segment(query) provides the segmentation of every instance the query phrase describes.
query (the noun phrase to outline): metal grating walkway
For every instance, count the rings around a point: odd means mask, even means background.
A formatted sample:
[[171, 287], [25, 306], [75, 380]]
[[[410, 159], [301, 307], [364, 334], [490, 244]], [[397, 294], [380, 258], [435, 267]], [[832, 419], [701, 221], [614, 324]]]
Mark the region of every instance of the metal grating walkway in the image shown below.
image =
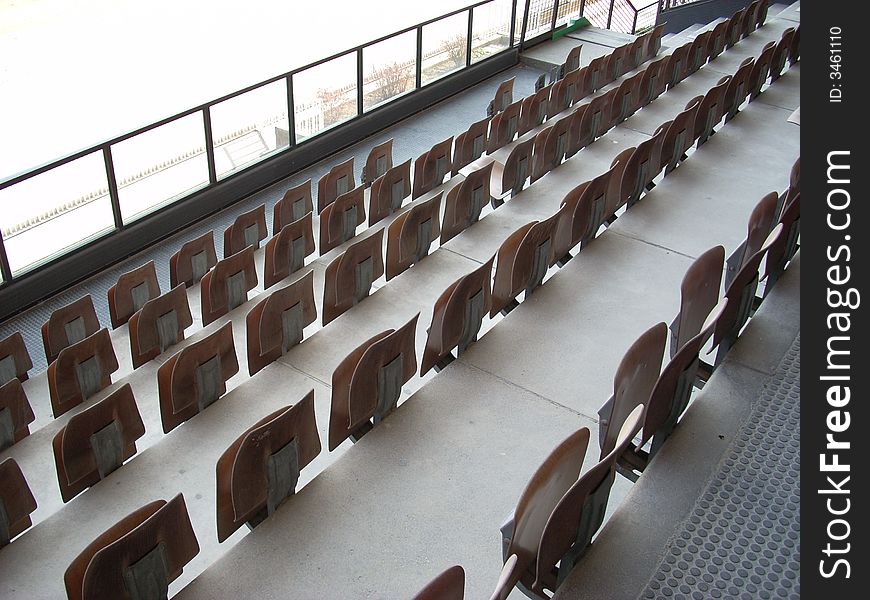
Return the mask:
[[690, 514], [670, 541], [660, 564], [640, 597], [646, 599], [665, 598], [682, 599], [732, 598], [744, 600], [800, 597], [800, 338], [799, 334], [765, 388]]

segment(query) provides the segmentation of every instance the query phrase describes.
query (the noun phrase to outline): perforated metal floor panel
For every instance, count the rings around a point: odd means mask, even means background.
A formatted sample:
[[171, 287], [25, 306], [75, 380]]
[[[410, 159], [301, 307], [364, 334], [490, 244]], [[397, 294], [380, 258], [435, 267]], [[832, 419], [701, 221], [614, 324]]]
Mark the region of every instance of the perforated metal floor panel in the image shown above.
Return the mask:
[[725, 598], [746, 600], [776, 598], [800, 598], [800, 454], [800, 336], [798, 336], [764, 390], [689, 516], [670, 541], [661, 562], [640, 597], [646, 599], [662, 598], [689, 599]]

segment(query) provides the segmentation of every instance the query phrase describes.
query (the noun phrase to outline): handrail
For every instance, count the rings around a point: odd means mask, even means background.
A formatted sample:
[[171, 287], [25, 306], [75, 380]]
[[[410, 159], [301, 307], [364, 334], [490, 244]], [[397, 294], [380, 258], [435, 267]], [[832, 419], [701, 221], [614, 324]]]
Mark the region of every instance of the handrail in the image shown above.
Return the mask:
[[[363, 53], [368, 47], [416, 31], [416, 52], [407, 65], [413, 71], [408, 85], [412, 94], [427, 86], [429, 81], [424, 82], [423, 63], [431, 53], [423, 54], [424, 27], [460, 15], [467, 14], [467, 26], [462, 33], [465, 37], [465, 63], [445, 75], [437, 74], [431, 81], [455, 74], [481, 61], [521, 48], [529, 39], [533, 43], [564, 26], [571, 16], [580, 16], [607, 2], [607, 21], [590, 19], [595, 25], [632, 33], [654, 22], [660, 6], [657, 0], [638, 9], [633, 4], [649, 0], [508, 0], [478, 0], [473, 3], [260, 81], [133, 130], [36, 166], [28, 170], [0, 178], [0, 192], [87, 156], [101, 154], [105, 180], [101, 187], [78, 198], [63, 198], [54, 209], [51, 205], [39, 207], [38, 214], [23, 213], [14, 221], [1, 224], [14, 233], [4, 238], [0, 227], [0, 289], [43, 267], [58, 261], [93, 241], [117, 234], [132, 222], [176, 204], [194, 194], [245, 173], [248, 169], [297, 148], [327, 131], [360, 118], [406, 94], [405, 90], [366, 108], [366, 85], [372, 83], [364, 75]], [[201, 184], [166, 198], [160, 198], [140, 212], [124, 219], [119, 189], [132, 184], [129, 177], [123, 179], [114, 171], [113, 146], [195, 114], [201, 114], [201, 144], [183, 156], [206, 157], [206, 165]], [[286, 140], [266, 150], [263, 157], [244, 162], [242, 167], [218, 172], [216, 154], [225, 141], [213, 139], [212, 130], [212, 109], [222, 103], [283, 81], [286, 88], [286, 104], [279, 117], [289, 129]], [[307, 101], [300, 104], [294, 90], [294, 76], [335, 60], [355, 56], [356, 110], [346, 117], [321, 125], [320, 116], [310, 135], [296, 122], [301, 110], [307, 110]], [[106, 199], [111, 207], [110, 228], [93, 234], [82, 234], [80, 239], [58, 249], [44, 250], [42, 257], [24, 257], [16, 251], [15, 274], [9, 260], [9, 240], [91, 202]], [[486, 5], [503, 7], [510, 14], [510, 24], [500, 21], [493, 25], [492, 33], [508, 38], [489, 54], [476, 62], [472, 55], [475, 10]], [[142, 172], [132, 176], [137, 181], [146, 179], [162, 168], [152, 168], [143, 160]], [[166, 169], [182, 164], [170, 155], [160, 159]], [[297, 139], [297, 131], [306, 132], [303, 140]], [[507, 19], [507, 14], [499, 14], [499, 19]]]

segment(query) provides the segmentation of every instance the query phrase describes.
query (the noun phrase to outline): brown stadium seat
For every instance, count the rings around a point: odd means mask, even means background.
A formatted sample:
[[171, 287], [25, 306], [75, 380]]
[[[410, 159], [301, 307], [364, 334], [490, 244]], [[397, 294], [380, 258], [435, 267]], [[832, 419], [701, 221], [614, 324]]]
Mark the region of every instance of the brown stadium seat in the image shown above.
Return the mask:
[[788, 58], [790, 48], [796, 29], [794, 28], [788, 28], [783, 33], [771, 57], [769, 73], [771, 82], [772, 83], [781, 77], [785, 68], [785, 64]]
[[608, 54], [605, 63], [605, 76], [608, 82], [612, 82], [619, 78], [630, 70], [630, 59], [629, 54], [631, 47], [629, 43], [616, 48]]
[[354, 159], [352, 158], [334, 167], [318, 181], [317, 213], [321, 213], [325, 207], [332, 203], [340, 196], [354, 189], [356, 186], [354, 174]]
[[73, 302], [54, 311], [43, 325], [41, 331], [46, 358], [48, 363], [52, 363], [63, 349], [92, 335], [100, 329], [100, 325], [91, 296], [87, 295]]
[[149, 300], [157, 297], [161, 294], [154, 261], [150, 261], [134, 270], [121, 275], [116, 283], [108, 291], [108, 302], [111, 322], [113, 329], [120, 327]]
[[421, 362], [421, 376], [426, 374], [433, 368], [440, 370], [453, 359], [452, 350], [457, 347], [457, 356], [465, 352], [468, 346], [475, 342], [484, 316], [491, 310], [491, 283], [494, 257], [470, 273], [460, 278], [446, 289], [435, 302], [432, 319]]
[[[638, 445], [630, 444], [619, 460], [621, 473], [633, 481], [644, 470], [653, 456], [657, 453], [676, 426], [679, 419], [687, 407], [690, 400], [694, 384], [698, 376], [700, 362], [699, 354], [703, 346], [709, 339], [721, 314], [726, 310], [728, 301], [725, 297], [713, 309], [697, 334], [686, 342], [667, 364], [655, 383], [646, 406], [642, 434]], [[651, 440], [649, 452], [642, 449]]]
[[104, 328], [92, 335], [62, 350], [55, 361], [50, 364], [47, 371], [50, 398], [54, 417], [56, 418], [83, 402], [101, 390], [111, 385], [111, 374], [118, 370], [119, 366], [108, 330]]
[[502, 311], [509, 312], [517, 305], [516, 297], [524, 291], [529, 295], [542, 283], [547, 271], [556, 262], [555, 251], [556, 234], [560, 221], [567, 212], [564, 206], [551, 217], [542, 221], [534, 221], [522, 227], [510, 235], [498, 250], [495, 274], [492, 290], [492, 305], [490, 311], [491, 318]]
[[754, 59], [748, 56], [741, 64], [733, 76], [726, 89], [724, 97], [724, 101], [725, 123], [729, 122], [739, 111], [739, 108], [743, 103], [749, 93], [750, 87], [750, 75], [754, 67]]
[[483, 167], [467, 175], [460, 183], [449, 190], [445, 200], [444, 216], [441, 225], [441, 234], [440, 241], [442, 245], [478, 221], [482, 210], [485, 205], [492, 202], [490, 183], [494, 162], [490, 162]]
[[490, 119], [486, 118], [472, 124], [467, 130], [457, 135], [454, 144], [451, 175], [456, 176], [461, 169], [470, 164], [482, 156], [486, 149], [487, 145], [487, 138]]
[[617, 447], [620, 431], [629, 415], [638, 406], [646, 407], [653, 389], [659, 377], [667, 339], [668, 328], [663, 321], [651, 327], [638, 338], [625, 353], [614, 376], [613, 393], [599, 411], [599, 434], [598, 438], [600, 450], [599, 460], [603, 459]]
[[562, 66], [563, 74], [580, 68], [581, 55], [582, 49], [582, 44], [579, 44], [570, 50]]
[[583, 80], [583, 89], [581, 93], [583, 97], [589, 96], [603, 87], [610, 82], [605, 81], [606, 77], [607, 56], [601, 56], [594, 59], [585, 67], [586, 71]]
[[361, 185], [365, 188], [370, 187], [373, 181], [385, 174], [393, 165], [392, 152], [393, 138], [372, 148], [368, 156], [361, 175]]
[[677, 48], [666, 58], [667, 62], [664, 68], [663, 73], [668, 83], [668, 89], [675, 87], [689, 75], [689, 54], [691, 46], [691, 41]]
[[513, 141], [517, 135], [519, 130], [519, 120], [522, 101], [518, 101], [509, 105], [491, 119], [487, 143], [486, 153], [491, 154]]
[[136, 600], [148, 598], [166, 598], [169, 584], [182, 574], [184, 568], [200, 551], [183, 496], [179, 494], [169, 501], [159, 500], [152, 502], [129, 514], [95, 539], [73, 560], [64, 573], [64, 580], [69, 600], [98, 600], [110, 598]]
[[203, 277], [201, 285], [201, 305], [203, 326], [207, 325], [236, 308], [247, 301], [249, 292], [257, 286], [258, 279], [254, 261], [254, 246], [248, 246], [239, 252], [218, 262], [213, 269]]
[[579, 244], [581, 250], [591, 242], [608, 216], [609, 207], [614, 201], [608, 201], [611, 193], [611, 179], [617, 167], [612, 165], [610, 169], [592, 180], [582, 183], [567, 194], [561, 203], [561, 207], [564, 217], [558, 224], [553, 249], [556, 260], [562, 264], [571, 258], [570, 250]]
[[194, 324], [184, 284], [179, 284], [167, 293], [145, 303], [143, 307], [129, 319], [129, 335], [133, 368], [137, 368], [161, 354], [169, 348], [185, 339], [185, 330]]
[[615, 126], [632, 116], [640, 107], [640, 88], [643, 77], [643, 73], [638, 73], [621, 83], [613, 99], [613, 103], [610, 110], [610, 117], [611, 123]]
[[763, 86], [767, 82], [770, 72], [771, 63], [773, 59], [776, 46], [775, 42], [769, 42], [763, 49], [756, 60], [748, 76], [749, 88], [749, 101], [754, 100], [762, 91]]
[[490, 189], [493, 197], [497, 199], [497, 204], [501, 205], [501, 200], [507, 196], [513, 197], [523, 189], [531, 171], [533, 156], [534, 138], [518, 143], [514, 146], [504, 164], [495, 163], [492, 168]]
[[718, 301], [725, 258], [725, 249], [721, 246], [715, 246], [698, 257], [685, 273], [680, 286], [680, 308], [670, 326], [671, 335], [670, 342], [670, 354], [672, 358], [686, 343], [700, 332], [703, 324]]
[[718, 348], [715, 365], [720, 364], [729, 350], [737, 340], [741, 330], [749, 318], [754, 308], [756, 293], [759, 281], [759, 267], [768, 250], [784, 232], [784, 225], [780, 223], [775, 226], [758, 251], [744, 262], [743, 266], [726, 289], [724, 295], [728, 300], [727, 308], [718, 321], [713, 336], [713, 345]]
[[706, 31], [701, 33], [693, 40], [688, 53], [689, 68], [689, 74], [693, 74], [706, 64], [710, 57], [710, 40], [712, 36], [712, 31]]
[[265, 214], [265, 205], [262, 205], [238, 216], [230, 226], [225, 229], [223, 238], [224, 242], [223, 255], [225, 259], [236, 254], [247, 247], [252, 246], [257, 250], [260, 246], [260, 242], [268, 236]]
[[204, 275], [217, 263], [217, 258], [214, 241], [214, 234], [210, 231], [202, 236], [185, 243], [180, 250], [170, 257], [170, 285], [174, 288], [180, 283], [184, 283], [186, 287], [190, 287], [201, 280]]
[[766, 296], [784, 271], [788, 262], [793, 258], [798, 248], [798, 238], [800, 234], [800, 193], [798, 192], [788, 199], [778, 222], [783, 225], [783, 233], [769, 248], [767, 260], [765, 264], [765, 274], [766, 282], [764, 294]]
[[336, 368], [332, 377], [332, 392], [329, 428], [329, 450], [334, 451], [345, 439], [357, 440], [391, 413], [396, 407], [403, 386], [418, 371], [415, 350], [415, 335], [419, 313], [397, 330], [387, 330], [369, 339], [348, 355]]
[[361, 186], [339, 196], [320, 213], [319, 224], [319, 251], [322, 255], [355, 237], [357, 228], [365, 222], [366, 216], [364, 198], [364, 188]]
[[603, 135], [609, 130], [612, 121], [611, 114], [611, 110], [613, 103], [613, 99], [619, 92], [619, 88], [615, 88], [593, 99], [587, 106], [581, 117], [580, 132], [580, 140], [574, 142], [573, 147], [579, 150], [593, 142], [594, 140]]
[[302, 341], [304, 328], [316, 320], [317, 312], [314, 297], [314, 271], [309, 271], [306, 275], [285, 287], [276, 290], [255, 305], [246, 316], [248, 370], [251, 376], [284, 354], [293, 346]]
[[495, 94], [494, 98], [491, 102], [488, 116], [494, 116], [495, 114], [505, 110], [513, 101], [513, 89], [515, 78], [513, 77], [499, 84]]
[[643, 71], [639, 92], [639, 101], [640, 107], [644, 107], [657, 98], [666, 91], [668, 80], [665, 69], [667, 66], [667, 58], [663, 57], [651, 62]]
[[718, 24], [712, 29], [710, 37], [708, 41], [708, 52], [709, 60], [712, 61], [716, 59], [725, 49], [727, 32], [729, 25], [728, 21], [723, 21]]
[[415, 595], [412, 600], [464, 600], [465, 572], [461, 566], [457, 565], [446, 570], [440, 574]]
[[726, 76], [719, 80], [719, 82], [706, 93], [698, 108], [694, 123], [694, 137], [697, 141], [697, 148], [705, 143], [713, 133], [715, 128], [721, 121], [724, 116], [724, 103], [725, 93], [732, 76]]
[[551, 86], [547, 86], [529, 95], [521, 101], [519, 124], [518, 125], [518, 135], [521, 136], [541, 125], [546, 119], [548, 115], [548, 103]]
[[287, 225], [298, 221], [313, 211], [312, 188], [312, 182], [310, 179], [305, 182], [295, 187], [288, 190], [276, 203], [273, 208], [273, 236], [277, 236], [282, 229]]
[[369, 295], [372, 284], [384, 274], [383, 246], [384, 229], [382, 228], [376, 232], [349, 246], [344, 253], [332, 260], [325, 271], [322, 311], [322, 321], [325, 326]]
[[742, 37], [742, 28], [744, 25], [745, 9], [741, 9], [734, 13], [727, 22], [728, 22], [728, 27], [726, 31], [726, 49], [729, 49], [739, 42]]
[[530, 177], [531, 184], [551, 170], [559, 166], [565, 158], [568, 150], [570, 131], [573, 120], [573, 115], [568, 115], [556, 121], [552, 126], [545, 129], [536, 136], [533, 148], [533, 160], [532, 173]]
[[413, 265], [418, 263], [428, 255], [431, 244], [440, 237], [440, 211], [442, 192], [433, 197], [414, 206], [400, 214], [387, 228], [387, 240], [385, 265], [386, 279], [389, 280], [405, 271]]
[[680, 113], [672, 120], [659, 127], [665, 131], [662, 141], [660, 161], [660, 169], [664, 170], [665, 175], [669, 174], [680, 163], [685, 159], [686, 153], [694, 144], [695, 119], [703, 99], [702, 95], [698, 96], [688, 102], [685, 110]]
[[777, 222], [779, 196], [777, 192], [771, 192], [764, 196], [756, 205], [750, 215], [747, 227], [747, 237], [726, 261], [725, 288], [729, 286], [733, 278], [747, 260], [758, 251]]
[[627, 149], [615, 157], [611, 165], [617, 167], [611, 180], [612, 190], [618, 200], [616, 202], [618, 207], [625, 206], [630, 207], [640, 200], [642, 193], [653, 186], [653, 181], [660, 174], [661, 156], [661, 147], [665, 130], [660, 128], [652, 137], [640, 143], [637, 147]]
[[161, 418], [164, 433], [168, 433], [183, 422], [192, 418], [221, 397], [226, 391], [226, 383], [239, 369], [232, 332], [232, 323], [228, 322], [208, 336], [184, 348], [158, 368], [158, 387]]
[[644, 36], [638, 36], [630, 45], [627, 56], [629, 63], [628, 71], [636, 69], [642, 65], [647, 59], [644, 54], [646, 45], [648, 43]]
[[505, 598], [515, 585], [529, 597], [548, 597], [543, 590], [555, 591], [587, 549], [592, 537], [602, 523], [615, 473], [615, 461], [639, 429], [643, 407], [639, 406], [628, 416], [617, 441], [615, 450], [579, 477], [590, 436], [588, 428], [582, 428], [564, 441], [552, 452], [533, 475], [522, 494], [509, 521], [502, 526], [502, 543], [505, 565], [495, 598]]
[[220, 457], [216, 466], [216, 506], [218, 541], [223, 542], [246, 522], [253, 528], [271, 515], [287, 498], [295, 493], [300, 471], [322, 451], [314, 411], [314, 391], [312, 390], [295, 405], [286, 406], [261, 419], [235, 440]]
[[28, 373], [32, 366], [32, 361], [26, 347], [23, 337], [20, 332], [15, 332], [6, 338], [0, 341], [0, 385], [3, 385], [12, 379], [16, 378], [23, 382], [29, 378]]
[[405, 199], [411, 195], [411, 158], [401, 164], [391, 168], [383, 175], [374, 181], [371, 187], [368, 223], [370, 227], [400, 209]]
[[20, 441], [30, 434], [29, 425], [36, 419], [21, 383], [16, 377], [3, 384], [0, 384], [0, 452]]
[[264, 289], [268, 289], [300, 269], [304, 266], [306, 257], [312, 255], [316, 251], [313, 230], [313, 215], [310, 211], [298, 220], [287, 224], [273, 237], [267, 242], [264, 254]]
[[52, 443], [59, 487], [63, 501], [68, 502], [89, 487], [94, 485], [118, 468], [137, 452], [136, 441], [144, 435], [145, 429], [130, 384], [126, 384], [107, 397], [73, 416], [54, 437]]
[[444, 181], [445, 176], [449, 174], [452, 168], [451, 162], [453, 138], [452, 136], [433, 146], [429, 151], [425, 152], [415, 160], [412, 191], [412, 198], [415, 199], [440, 186]]
[[29, 528], [32, 524], [30, 516], [37, 508], [37, 503], [17, 462], [12, 458], [8, 458], [0, 462], [0, 549], [7, 545], [17, 536]]

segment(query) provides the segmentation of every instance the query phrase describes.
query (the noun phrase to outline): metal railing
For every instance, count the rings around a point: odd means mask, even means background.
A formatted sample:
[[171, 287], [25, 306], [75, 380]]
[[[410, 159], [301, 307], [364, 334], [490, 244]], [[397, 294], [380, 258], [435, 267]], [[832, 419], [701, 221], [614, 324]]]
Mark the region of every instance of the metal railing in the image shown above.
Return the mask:
[[661, 7], [661, 11], [664, 12], [673, 8], [695, 3], [699, 2], [710, 1], [708, 0], [660, 0]]
[[[654, 0], [483, 0], [270, 78], [111, 139], [0, 181], [0, 290], [50, 265], [58, 264], [87, 245], [113, 237], [172, 206], [183, 204], [223, 183], [243, 179], [246, 173], [331, 131], [381, 110], [400, 98], [418, 93], [435, 81], [444, 80], [479, 63], [547, 37], [583, 14], [596, 26], [632, 33], [654, 24], [659, 4]], [[141, 248], [160, 238], [136, 240]], [[654, 2], [636, 9], [634, 3]], [[177, 223], [176, 230], [190, 223]]]

